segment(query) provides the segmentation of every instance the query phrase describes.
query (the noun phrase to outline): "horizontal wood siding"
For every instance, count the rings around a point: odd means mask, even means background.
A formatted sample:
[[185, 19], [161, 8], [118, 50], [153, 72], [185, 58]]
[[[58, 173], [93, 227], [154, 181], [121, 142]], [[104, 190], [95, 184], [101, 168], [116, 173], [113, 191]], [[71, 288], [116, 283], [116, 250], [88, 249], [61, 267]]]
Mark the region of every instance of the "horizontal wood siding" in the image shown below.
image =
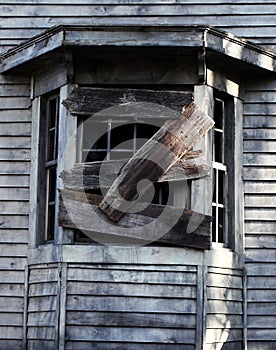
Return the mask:
[[54, 264], [49, 265], [31, 266], [29, 274], [28, 295], [27, 326], [27, 350], [36, 349], [46, 350], [51, 349], [55, 349], [55, 345], [56, 333], [58, 322], [59, 299], [58, 294], [58, 282], [59, 274], [58, 265]]
[[24, 271], [27, 260], [28, 201], [29, 189], [30, 139], [30, 104], [28, 79], [20, 77], [17, 81], [15, 77], [5, 77], [1, 76], [0, 79], [0, 348], [10, 350], [21, 349], [22, 345], [23, 327], [24, 289]]
[[276, 96], [275, 81], [249, 85], [245, 96], [244, 113], [244, 168], [245, 190], [245, 236], [247, 277], [248, 292], [247, 312], [248, 324], [248, 348], [253, 350], [264, 349], [274, 349], [276, 345], [276, 325], [274, 316], [276, 311], [276, 256], [275, 252], [276, 244], [276, 218], [275, 214], [276, 202], [276, 122]]
[[196, 321], [197, 275], [197, 268], [189, 266], [180, 266], [144, 265], [116, 265], [104, 264], [102, 265], [68, 265], [68, 274], [66, 308], [66, 349], [178, 349], [183, 348], [194, 349]]
[[243, 349], [243, 274], [241, 270], [233, 269], [225, 269], [210, 267], [208, 268], [207, 289], [207, 310], [206, 333], [206, 348], [215, 349]]
[[103, 1], [97, 0], [90, 1], [86, 0], [71, 1], [67, 0], [59, 1], [46, 0], [34, 2], [30, 0], [1, 1], [0, 8], [1, 18], [0, 41], [0, 50], [3, 52], [27, 39], [36, 35], [48, 28], [58, 24], [131, 25], [191, 25], [195, 24], [212, 25], [220, 29], [225, 30], [246, 38], [262, 45], [272, 47], [276, 46], [275, 32], [276, 14], [274, 1], [232, 0], [226, 1], [212, 0], [187, 0], [170, 0], [166, 1], [160, 0], [139, 0], [133, 1], [107, 0]]

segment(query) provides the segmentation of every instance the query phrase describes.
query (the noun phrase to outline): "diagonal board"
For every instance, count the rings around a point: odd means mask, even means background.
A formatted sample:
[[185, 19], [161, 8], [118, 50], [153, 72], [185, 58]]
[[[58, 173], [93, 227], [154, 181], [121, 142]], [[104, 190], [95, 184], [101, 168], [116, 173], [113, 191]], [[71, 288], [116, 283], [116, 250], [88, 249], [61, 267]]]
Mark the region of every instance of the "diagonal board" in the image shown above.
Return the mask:
[[141, 180], [149, 180], [148, 182], [143, 181], [143, 186], [140, 190], [139, 195], [143, 195], [150, 187], [152, 183], [156, 182], [160, 177], [167, 173], [169, 169], [193, 147], [198, 141], [215, 124], [209, 116], [202, 112], [194, 102], [183, 108], [182, 116], [179, 119], [167, 121], [149, 141], [142, 147], [135, 154], [122, 169], [120, 175], [116, 178], [103, 200], [100, 202], [99, 207], [111, 221], [117, 222], [136, 202], [138, 195], [137, 190], [137, 186]]

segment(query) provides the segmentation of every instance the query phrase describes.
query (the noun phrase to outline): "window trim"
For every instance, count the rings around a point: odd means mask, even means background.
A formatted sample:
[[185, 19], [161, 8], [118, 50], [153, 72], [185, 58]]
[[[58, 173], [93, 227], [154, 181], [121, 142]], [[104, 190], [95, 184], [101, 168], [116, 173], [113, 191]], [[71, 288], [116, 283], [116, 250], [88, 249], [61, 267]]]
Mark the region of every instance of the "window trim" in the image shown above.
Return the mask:
[[[231, 156], [234, 161], [233, 167], [228, 169], [228, 186], [233, 190], [227, 204], [228, 208], [228, 219], [227, 248], [224, 244], [216, 243], [211, 244], [213, 248], [226, 248], [238, 253], [243, 253], [244, 249], [243, 218], [244, 214], [243, 195], [243, 169], [243, 127], [242, 123], [243, 107], [242, 100], [229, 93], [229, 95], [233, 101], [232, 105], [233, 119], [230, 124], [231, 128], [225, 135], [227, 142], [227, 134], [231, 133]], [[205, 178], [192, 181], [191, 198], [191, 208], [192, 210], [212, 215], [212, 206], [209, 204], [212, 203], [213, 187], [212, 177]], [[216, 92], [221, 93], [217, 88], [206, 85], [194, 85], [194, 100], [201, 108], [205, 112], [212, 116], [214, 111], [214, 97]], [[208, 133], [205, 137], [200, 140], [195, 149], [199, 149], [203, 150], [206, 164], [212, 167], [212, 144], [212, 133]]]

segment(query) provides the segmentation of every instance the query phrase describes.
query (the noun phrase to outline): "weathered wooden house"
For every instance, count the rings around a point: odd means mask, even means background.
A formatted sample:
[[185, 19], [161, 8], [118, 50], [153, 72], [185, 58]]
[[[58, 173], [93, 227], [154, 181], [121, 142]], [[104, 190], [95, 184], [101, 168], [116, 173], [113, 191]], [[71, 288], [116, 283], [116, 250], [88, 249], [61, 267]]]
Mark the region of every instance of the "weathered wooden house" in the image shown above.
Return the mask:
[[[32, 349], [103, 350], [177, 349], [276, 350], [276, 112], [275, 48], [276, 1], [230, 0], [226, 1], [212, 0], [7, 0], [0, 3], [0, 314], [0, 350]], [[156, 182], [154, 203], [134, 214], [131, 210], [117, 223], [111, 224], [97, 206], [101, 200], [98, 187], [113, 188], [118, 171], [127, 169], [120, 160], [137, 155], [137, 149], [167, 125], [176, 125], [194, 103], [200, 107], [200, 123], [195, 131], [192, 119], [172, 133], [177, 146], [184, 131], [181, 145], [161, 154], [158, 165], [164, 160], [167, 173], [151, 168]], [[176, 148], [180, 152], [174, 161], [167, 161]], [[141, 232], [157, 232], [157, 237], [140, 236]], [[186, 148], [184, 140], [195, 139]], [[168, 209], [166, 216], [160, 219], [163, 210]], [[211, 128], [210, 118], [214, 119], [215, 127]], [[176, 178], [172, 162], [178, 170]], [[99, 170], [105, 164], [104, 172]]]

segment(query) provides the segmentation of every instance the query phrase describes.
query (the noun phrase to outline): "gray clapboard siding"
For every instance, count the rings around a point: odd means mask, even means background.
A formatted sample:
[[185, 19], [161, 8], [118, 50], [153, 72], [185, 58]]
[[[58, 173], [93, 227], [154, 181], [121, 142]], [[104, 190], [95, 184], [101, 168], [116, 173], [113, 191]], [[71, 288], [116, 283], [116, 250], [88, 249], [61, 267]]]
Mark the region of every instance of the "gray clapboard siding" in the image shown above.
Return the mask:
[[42, 349], [54, 348], [53, 344], [56, 339], [56, 332], [58, 325], [58, 313], [59, 309], [58, 307], [59, 303], [58, 298], [58, 280], [59, 270], [57, 264], [51, 264], [47, 265], [30, 266], [28, 293], [28, 307], [26, 321], [26, 327], [27, 331], [26, 335], [27, 339], [27, 349], [34, 349], [42, 347]]
[[[1, 284], [0, 295], [3, 296], [9, 296], [12, 292], [12, 295], [18, 297], [23, 296], [23, 292], [24, 290], [22, 284], [14, 284], [4, 283], [6, 284]], [[1, 313], [1, 317], [3, 316]]]
[[[19, 257], [0, 257], [0, 269], [9, 271], [10, 270], [19, 270], [23, 271], [27, 263], [27, 259], [24, 257], [25, 258]], [[0, 294], [4, 291], [2, 290], [1, 289]]]
[[258, 181], [246, 181], [244, 187], [246, 195], [247, 194], [264, 194], [264, 195], [268, 194], [272, 194], [276, 192], [276, 182], [274, 181], [262, 181], [258, 179]]
[[263, 207], [261, 208], [270, 207], [276, 207], [276, 197], [273, 193], [269, 195], [245, 195], [245, 206], [248, 207]]
[[90, 348], [127, 349], [137, 348], [142, 349], [147, 349], [149, 345], [161, 349], [164, 343], [175, 343], [172, 349], [178, 349], [177, 344], [188, 345], [195, 344], [196, 310], [196, 300], [197, 296], [196, 287], [197, 282], [196, 267], [192, 266], [144, 265], [130, 264], [126, 265], [110, 264], [100, 264], [86, 265], [70, 264], [67, 273], [66, 324], [66, 334], [68, 338], [65, 348], [70, 349], [78, 348], [86, 349], [90, 343]]
[[0, 125], [0, 135], [3, 136], [30, 136], [31, 132], [31, 126], [29, 122], [24, 123], [22, 122], [17, 123], [17, 122], [12, 123], [12, 122], [7, 123], [1, 122]]
[[210, 267], [208, 268], [207, 287], [206, 295], [207, 299], [206, 333], [205, 338], [206, 344], [214, 344], [209, 348], [212, 349], [221, 348], [223, 343], [223, 348], [238, 349], [242, 348], [243, 332], [243, 279], [241, 270], [233, 269], [226, 269]]
[[245, 153], [243, 157], [243, 162], [244, 166], [249, 166], [253, 164], [255, 165], [253, 166], [274, 166], [276, 163], [276, 154], [268, 153], [270, 154], [262, 153]]
[[[109, 350], [138, 350], [136, 349], [143, 350], [183, 350], [183, 344], [162, 344], [158, 343], [156, 344], [152, 343], [148, 344], [144, 343], [126, 343], [116, 342], [114, 343], [110, 342], [107, 344], [98, 341], [94, 343], [88, 342], [81, 342], [81, 350], [101, 350], [105, 348]], [[66, 345], [66, 350], [80, 350], [80, 342], [69, 341]], [[194, 350], [194, 345], [185, 344], [185, 350]]]

